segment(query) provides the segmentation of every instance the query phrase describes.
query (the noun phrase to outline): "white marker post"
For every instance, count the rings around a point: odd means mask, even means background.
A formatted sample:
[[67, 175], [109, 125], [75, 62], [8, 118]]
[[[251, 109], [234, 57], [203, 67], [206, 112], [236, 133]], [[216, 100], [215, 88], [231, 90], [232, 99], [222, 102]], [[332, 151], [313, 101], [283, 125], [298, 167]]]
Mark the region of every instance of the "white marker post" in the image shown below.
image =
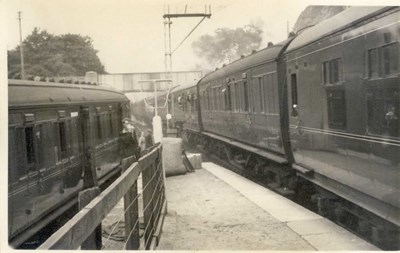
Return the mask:
[[162, 130], [162, 120], [160, 116], [159, 115], [155, 115], [152, 120], [153, 129], [153, 133], [154, 143], [162, 142], [163, 135]]

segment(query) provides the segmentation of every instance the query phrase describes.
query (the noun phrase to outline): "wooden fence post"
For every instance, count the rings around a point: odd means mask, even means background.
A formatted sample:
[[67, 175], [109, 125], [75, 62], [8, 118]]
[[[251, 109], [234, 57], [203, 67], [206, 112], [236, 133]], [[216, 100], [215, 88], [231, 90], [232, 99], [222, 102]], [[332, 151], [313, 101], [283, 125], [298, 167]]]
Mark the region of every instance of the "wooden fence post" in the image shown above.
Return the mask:
[[[102, 233], [101, 222], [100, 224], [93, 232], [93, 233], [88, 236], [86, 240], [82, 243], [81, 248], [83, 250], [93, 250], [97, 249], [97, 250], [101, 249], [102, 245]], [[87, 189], [79, 193], [79, 210], [81, 210], [88, 204], [97, 196], [101, 193], [99, 187], [92, 187], [94, 188]]]
[[124, 196], [124, 210], [126, 210], [125, 215], [125, 228], [126, 246], [126, 250], [135, 250], [139, 249], [140, 245], [139, 234], [138, 199], [137, 198], [138, 194], [137, 189], [137, 180], [132, 187], [127, 192]]

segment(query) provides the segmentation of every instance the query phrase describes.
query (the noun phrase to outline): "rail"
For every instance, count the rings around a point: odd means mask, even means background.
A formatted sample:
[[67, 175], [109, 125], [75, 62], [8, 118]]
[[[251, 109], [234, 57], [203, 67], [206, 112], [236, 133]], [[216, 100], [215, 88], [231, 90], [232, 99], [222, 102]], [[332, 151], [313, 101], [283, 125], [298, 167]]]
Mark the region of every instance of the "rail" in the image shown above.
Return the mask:
[[[119, 201], [124, 197], [125, 237], [123, 249], [134, 250], [146, 250], [153, 249], [157, 246], [166, 209], [166, 205], [164, 176], [162, 166], [162, 147], [159, 143], [148, 153], [141, 158], [136, 162], [132, 163], [132, 157], [124, 159], [121, 163], [123, 174], [106, 189], [98, 195], [98, 189], [88, 189], [86, 194], [82, 194], [79, 201], [90, 202], [86, 205], [82, 205], [82, 209], [69, 221], [40, 246], [38, 249], [79, 249], [102, 249], [101, 234], [99, 237], [98, 230], [102, 221]], [[142, 191], [138, 193], [138, 182], [141, 174]], [[139, 215], [143, 215], [143, 223], [139, 222]], [[143, 205], [138, 205], [141, 197], [143, 201]], [[113, 230], [118, 226], [119, 221], [114, 225]], [[143, 233], [139, 233], [140, 229], [143, 229]]]

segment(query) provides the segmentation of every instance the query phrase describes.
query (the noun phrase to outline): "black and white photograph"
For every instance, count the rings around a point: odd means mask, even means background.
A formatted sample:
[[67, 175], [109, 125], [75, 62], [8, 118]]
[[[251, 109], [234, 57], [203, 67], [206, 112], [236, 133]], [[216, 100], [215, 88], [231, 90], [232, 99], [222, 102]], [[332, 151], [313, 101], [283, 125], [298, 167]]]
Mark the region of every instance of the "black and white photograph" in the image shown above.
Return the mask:
[[41, 250], [80, 250], [225, 251], [400, 251], [400, 5], [399, 1], [287, 0], [148, 0], [0, 0], [0, 77], [3, 84], [0, 88], [0, 160], [5, 172], [1, 182], [0, 252]]

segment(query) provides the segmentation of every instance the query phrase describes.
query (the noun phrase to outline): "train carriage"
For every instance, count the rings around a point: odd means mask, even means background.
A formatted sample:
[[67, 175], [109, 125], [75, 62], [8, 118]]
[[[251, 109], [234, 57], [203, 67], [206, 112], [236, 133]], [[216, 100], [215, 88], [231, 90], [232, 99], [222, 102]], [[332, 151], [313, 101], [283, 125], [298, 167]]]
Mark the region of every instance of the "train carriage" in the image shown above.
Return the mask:
[[[288, 99], [290, 126], [290, 135], [295, 168], [313, 172], [313, 176], [306, 178], [325, 189], [330, 191], [396, 225], [400, 226], [400, 179], [399, 175], [400, 163], [400, 137], [399, 118], [400, 102], [399, 55], [400, 7], [360, 7], [349, 9], [305, 31], [293, 40], [285, 54], [287, 63]], [[358, 215], [357, 208], [345, 208], [348, 214]], [[334, 197], [325, 194], [323, 198], [326, 203], [335, 201]], [[379, 223], [369, 219], [370, 223]]]
[[182, 129], [199, 132], [198, 119], [198, 108], [197, 86], [186, 87], [172, 91], [171, 96], [169, 100], [169, 105], [170, 111], [172, 118], [171, 122], [173, 127], [178, 128], [179, 136]]
[[8, 196], [8, 224], [10, 245], [17, 246], [77, 202], [77, 193], [85, 187], [83, 177], [88, 177], [92, 171], [85, 170], [88, 162], [95, 168], [95, 181], [100, 185], [112, 176], [117, 173], [121, 158], [119, 147], [119, 137], [122, 127], [121, 120], [129, 115], [129, 101], [122, 93], [94, 86], [50, 83], [18, 80], [9, 80], [8, 96], [9, 100], [9, 129]]
[[228, 140], [238, 141], [236, 146], [242, 146], [241, 143], [245, 143], [256, 149], [265, 156], [279, 163], [288, 163], [288, 158], [285, 151], [285, 133], [286, 125], [280, 115], [282, 100], [285, 99], [281, 84], [282, 70], [284, 73], [284, 66], [279, 63], [278, 59], [291, 40], [292, 39], [276, 44], [235, 62], [204, 77], [198, 84], [201, 113], [201, 127], [204, 132], [215, 134]]

